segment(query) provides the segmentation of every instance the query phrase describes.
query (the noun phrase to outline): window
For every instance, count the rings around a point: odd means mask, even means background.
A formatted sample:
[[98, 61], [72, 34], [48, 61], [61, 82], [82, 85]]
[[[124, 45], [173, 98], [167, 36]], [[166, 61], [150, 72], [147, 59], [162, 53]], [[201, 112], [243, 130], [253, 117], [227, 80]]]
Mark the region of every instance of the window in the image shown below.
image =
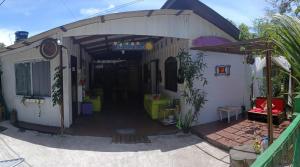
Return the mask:
[[15, 64], [15, 68], [16, 84], [16, 94], [19, 95], [30, 95], [31, 93], [31, 77], [30, 73], [31, 73], [30, 63], [22, 63], [18, 64]]
[[165, 62], [165, 87], [167, 90], [171, 90], [172, 91], [177, 92], [177, 61], [175, 57], [169, 57]]
[[41, 61], [39, 62], [31, 62], [21, 63], [15, 64], [16, 89], [16, 94], [19, 95], [28, 96], [43, 97], [47, 97], [51, 96], [51, 90], [50, 69], [50, 62], [48, 61]]

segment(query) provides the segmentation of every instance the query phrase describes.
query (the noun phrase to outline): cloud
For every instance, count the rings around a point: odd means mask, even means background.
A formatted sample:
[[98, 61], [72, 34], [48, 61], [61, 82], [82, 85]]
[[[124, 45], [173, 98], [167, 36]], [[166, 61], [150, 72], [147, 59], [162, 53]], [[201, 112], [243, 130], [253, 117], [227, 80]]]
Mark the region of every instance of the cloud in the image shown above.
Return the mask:
[[115, 6], [114, 4], [110, 4], [107, 9], [111, 9], [116, 7]]
[[109, 4], [109, 5], [108, 7], [103, 9], [97, 8], [92, 8], [94, 7], [90, 8], [84, 8], [80, 9], [80, 14], [83, 15], [88, 16], [92, 16], [105, 11], [106, 10], [112, 9], [116, 7], [115, 6], [114, 4]]
[[80, 9], [80, 14], [89, 16], [94, 15], [102, 11], [100, 10], [102, 9], [96, 8], [82, 8], [84, 9]]
[[14, 36], [15, 30], [3, 28], [0, 28], [0, 42], [5, 44], [7, 46], [11, 45], [12, 43], [13, 45], [14, 40]]

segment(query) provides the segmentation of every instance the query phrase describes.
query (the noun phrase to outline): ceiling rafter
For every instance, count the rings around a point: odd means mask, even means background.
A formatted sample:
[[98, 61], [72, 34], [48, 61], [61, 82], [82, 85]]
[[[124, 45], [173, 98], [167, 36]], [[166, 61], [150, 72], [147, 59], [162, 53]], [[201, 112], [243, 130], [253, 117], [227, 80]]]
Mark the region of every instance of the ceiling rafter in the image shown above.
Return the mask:
[[85, 37], [77, 39], [76, 39], [78, 43], [82, 43], [85, 42], [99, 39], [104, 38], [107, 36], [111, 36], [109, 35], [95, 35], [91, 36]]

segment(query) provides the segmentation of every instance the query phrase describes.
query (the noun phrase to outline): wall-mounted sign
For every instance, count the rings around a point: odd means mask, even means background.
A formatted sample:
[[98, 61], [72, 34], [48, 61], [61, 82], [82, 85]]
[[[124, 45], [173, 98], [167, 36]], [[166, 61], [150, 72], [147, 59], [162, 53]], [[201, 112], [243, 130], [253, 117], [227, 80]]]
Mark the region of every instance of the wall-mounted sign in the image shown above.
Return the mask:
[[215, 76], [229, 76], [230, 75], [230, 71], [231, 65], [219, 65], [215, 67]]
[[57, 40], [52, 38], [48, 38], [46, 39], [45, 39], [41, 42], [40, 47], [40, 54], [46, 59], [50, 59], [48, 60], [52, 59], [57, 56], [59, 51], [59, 47], [57, 43]]
[[153, 45], [152, 42], [114, 42], [112, 48], [114, 50], [127, 50], [131, 51], [130, 50], [134, 51], [139, 50], [151, 50], [153, 49]]

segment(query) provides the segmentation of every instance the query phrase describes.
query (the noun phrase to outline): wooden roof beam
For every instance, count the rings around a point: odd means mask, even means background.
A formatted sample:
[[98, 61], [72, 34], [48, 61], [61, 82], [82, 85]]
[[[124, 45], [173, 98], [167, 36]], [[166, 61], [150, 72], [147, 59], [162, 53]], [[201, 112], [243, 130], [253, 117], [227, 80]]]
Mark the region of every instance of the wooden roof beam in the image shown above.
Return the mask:
[[31, 45], [33, 43], [31, 43], [27, 41], [24, 41], [21, 43], [27, 46]]
[[92, 52], [97, 51], [102, 49], [106, 49], [111, 47], [113, 45], [106, 45], [98, 47], [97, 47], [90, 49], [85, 50], [88, 52]]
[[82, 42], [92, 41], [98, 39], [105, 38], [107, 36], [108, 38], [109, 35], [94, 35], [92, 36], [86, 37], [78, 39], [77, 40], [78, 43], [84, 43]]

